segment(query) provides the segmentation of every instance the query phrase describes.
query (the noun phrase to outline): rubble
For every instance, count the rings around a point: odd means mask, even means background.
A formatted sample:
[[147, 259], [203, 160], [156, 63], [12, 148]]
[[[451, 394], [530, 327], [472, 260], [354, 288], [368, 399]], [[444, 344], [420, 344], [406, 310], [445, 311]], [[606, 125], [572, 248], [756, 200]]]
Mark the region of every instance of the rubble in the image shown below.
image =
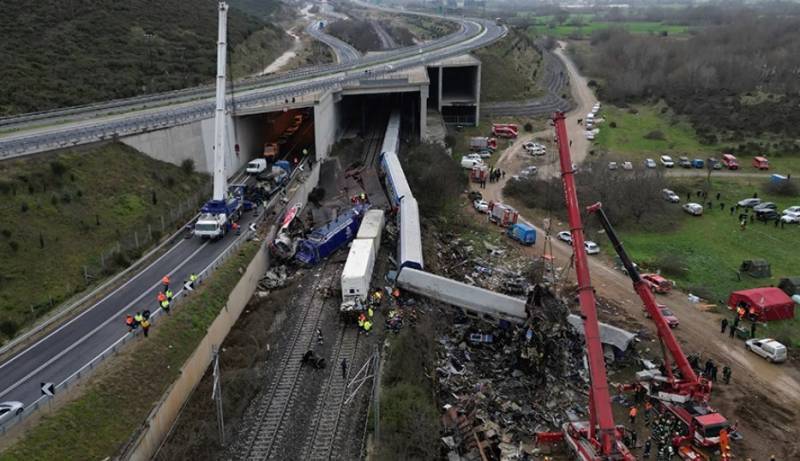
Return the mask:
[[278, 265], [269, 268], [259, 282], [259, 288], [262, 290], [272, 290], [285, 287], [291, 280], [293, 278], [303, 271], [301, 270], [295, 270], [290, 273], [286, 265]]

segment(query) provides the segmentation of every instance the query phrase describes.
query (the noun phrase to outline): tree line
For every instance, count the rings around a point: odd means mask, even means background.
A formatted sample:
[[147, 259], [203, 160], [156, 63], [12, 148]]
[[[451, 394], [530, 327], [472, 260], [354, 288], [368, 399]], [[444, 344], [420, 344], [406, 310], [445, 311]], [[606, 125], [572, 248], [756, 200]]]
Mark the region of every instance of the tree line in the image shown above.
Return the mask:
[[717, 131], [733, 139], [766, 133], [793, 135], [800, 133], [800, 37], [800, 17], [755, 16], [742, 14], [723, 25], [706, 27], [695, 32], [688, 40], [676, 40], [655, 36], [632, 34], [618, 27], [596, 31], [591, 38], [592, 52], [576, 55], [580, 65], [591, 75], [598, 78], [598, 90], [602, 99], [621, 105], [635, 101], [664, 99], [678, 114], [688, 115], [696, 129], [710, 143], [716, 142]]

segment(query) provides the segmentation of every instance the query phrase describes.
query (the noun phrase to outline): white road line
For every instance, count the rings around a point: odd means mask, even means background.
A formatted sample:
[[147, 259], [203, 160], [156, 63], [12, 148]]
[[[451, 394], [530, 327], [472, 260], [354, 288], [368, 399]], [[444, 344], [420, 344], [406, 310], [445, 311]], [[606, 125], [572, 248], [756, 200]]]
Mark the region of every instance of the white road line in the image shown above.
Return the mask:
[[[128, 310], [132, 306], [137, 303], [152, 290], [161, 285], [161, 281], [159, 280], [123, 308], [68, 347], [49, 359], [49, 360], [4, 390], [0, 394], [0, 398], [17, 388], [20, 385], [26, 382], [32, 377], [68, 353], [111, 322], [119, 319], [119, 316]], [[192, 260], [193, 257], [207, 246], [210, 242], [206, 242], [196, 250], [180, 264], [171, 271], [168, 275], [172, 276], [178, 270]]]
[[129, 280], [104, 297], [99, 301], [70, 320], [43, 338], [37, 341], [32, 345], [27, 347], [4, 363], [0, 364], [0, 371], [45, 341], [85, 315], [94, 310], [96, 307], [140, 277], [151, 268], [180, 246], [186, 240], [181, 241], [149, 265], [140, 271]]

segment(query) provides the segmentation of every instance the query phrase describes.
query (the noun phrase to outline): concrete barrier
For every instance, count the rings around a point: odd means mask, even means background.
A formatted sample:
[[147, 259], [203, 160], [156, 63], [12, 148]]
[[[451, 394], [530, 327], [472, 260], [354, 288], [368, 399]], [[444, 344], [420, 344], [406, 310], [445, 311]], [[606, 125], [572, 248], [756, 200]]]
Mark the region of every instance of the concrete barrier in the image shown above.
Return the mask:
[[[184, 364], [179, 377], [169, 388], [148, 416], [139, 433], [119, 458], [127, 460], [143, 461], [152, 459], [170, 432], [178, 417], [182, 408], [204, 375], [213, 358], [213, 348], [222, 344], [227, 335], [240, 316], [256, 289], [259, 281], [268, 268], [270, 262], [267, 244], [274, 235], [275, 225], [270, 229], [268, 237], [259, 249], [243, 275], [230, 294], [226, 304], [212, 324], [208, 328], [207, 333], [193, 353]], [[291, 197], [286, 204], [306, 203], [308, 195], [318, 183], [320, 166], [317, 162], [304, 179], [297, 182], [290, 192]]]

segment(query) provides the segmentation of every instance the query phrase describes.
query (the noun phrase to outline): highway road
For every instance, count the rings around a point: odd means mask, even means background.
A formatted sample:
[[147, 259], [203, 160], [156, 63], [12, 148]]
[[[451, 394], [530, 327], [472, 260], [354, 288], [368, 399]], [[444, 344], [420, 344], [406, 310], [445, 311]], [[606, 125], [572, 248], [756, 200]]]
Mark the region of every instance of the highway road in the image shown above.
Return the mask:
[[[181, 240], [148, 266], [129, 278], [124, 284], [81, 313], [70, 318], [52, 332], [0, 363], [0, 401], [17, 400], [29, 405], [41, 397], [40, 382], [61, 383], [121, 339], [128, 332], [123, 320], [126, 314], [147, 309], [156, 312], [156, 296], [162, 276], [169, 273], [173, 281], [173, 290], [177, 293], [190, 273], [200, 273], [235, 242], [235, 236], [229, 234], [222, 241], [211, 243], [193, 239]], [[186, 93], [205, 91], [201, 89], [191, 89], [179, 95], [168, 95], [156, 102], [170, 106], [141, 109], [141, 98], [123, 103], [116, 101], [106, 106], [98, 105], [66, 111], [54, 111], [50, 116], [36, 115], [19, 117], [17, 128], [27, 127], [17, 132], [7, 133], [0, 138], [0, 159], [13, 157], [50, 149], [66, 138], [75, 144], [91, 142], [101, 135], [106, 137], [151, 129], [212, 116], [214, 100], [186, 101]], [[285, 97], [305, 91], [325, 88], [348, 80], [363, 78], [365, 69], [371, 69], [372, 76], [459, 54], [492, 42], [505, 34], [505, 29], [489, 21], [463, 19], [461, 31], [426, 45], [384, 54], [378, 59], [367, 59], [335, 65], [335, 72], [322, 73], [317, 69], [299, 71], [279, 78], [289, 78], [288, 82], [269, 84], [268, 88], [240, 89], [236, 97], [238, 107], [270, 98]], [[255, 217], [250, 213], [243, 219], [242, 228], [246, 228]], [[13, 120], [5, 119], [0, 122], [0, 129], [14, 126]], [[31, 128], [27, 124], [41, 121], [49, 125]], [[114, 115], [110, 113], [133, 108], [136, 112]], [[77, 121], [65, 122], [65, 118], [78, 117]]]
[[331, 35], [327, 34], [324, 30], [318, 27], [320, 21], [314, 21], [305, 28], [306, 33], [314, 38], [330, 47], [333, 51], [336, 57], [337, 63], [352, 63], [358, 61], [362, 56], [359, 51], [349, 44]]
[[[0, 119], [0, 148], [0, 160], [22, 156], [44, 151], [100, 141], [179, 125], [211, 117], [214, 110], [213, 87], [201, 87], [77, 108]], [[366, 74], [372, 78], [463, 53], [488, 44], [504, 36], [507, 30], [487, 20], [458, 18], [461, 28], [451, 35], [420, 45], [403, 48], [378, 55], [336, 64], [298, 70], [282, 75], [251, 78], [238, 83], [235, 96], [237, 108], [243, 109], [267, 104], [274, 105], [291, 97], [336, 87], [344, 83], [362, 79]]]

